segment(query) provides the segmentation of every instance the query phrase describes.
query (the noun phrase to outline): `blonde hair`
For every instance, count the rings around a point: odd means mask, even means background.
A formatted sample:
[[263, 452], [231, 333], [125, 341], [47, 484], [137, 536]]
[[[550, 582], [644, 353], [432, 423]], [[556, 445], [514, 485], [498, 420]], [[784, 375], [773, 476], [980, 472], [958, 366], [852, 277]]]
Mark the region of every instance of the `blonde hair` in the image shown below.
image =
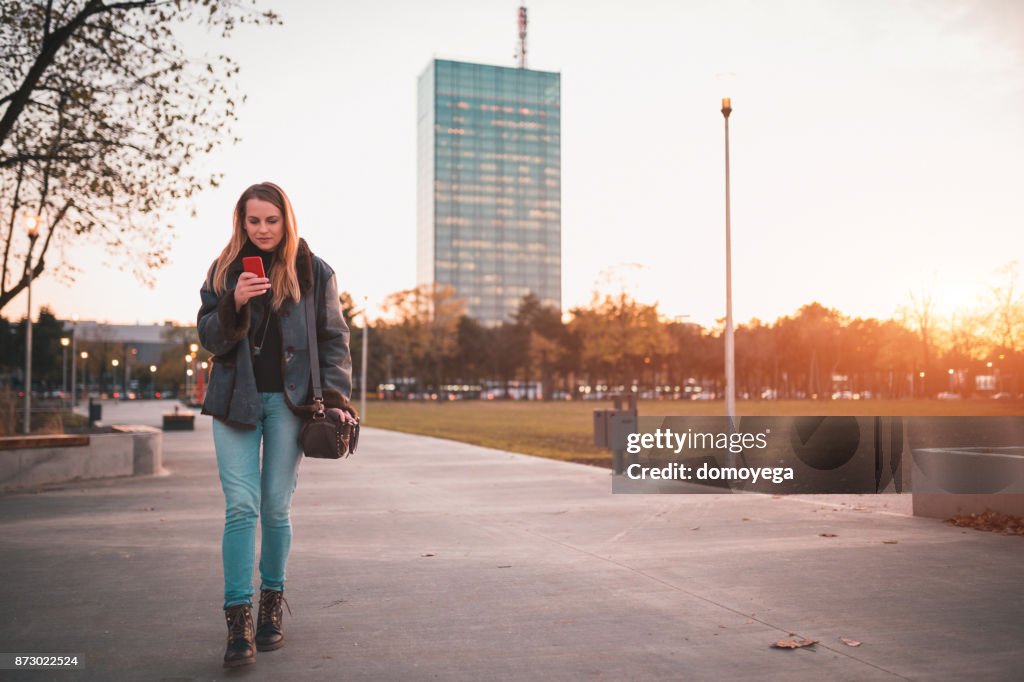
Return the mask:
[[296, 257], [298, 249], [298, 237], [295, 217], [290, 200], [281, 188], [269, 181], [249, 186], [242, 194], [234, 207], [232, 236], [213, 266], [213, 289], [219, 296], [227, 290], [227, 269], [236, 258], [248, 239], [245, 229], [245, 211], [247, 200], [258, 199], [272, 204], [280, 210], [284, 223], [282, 240], [277, 249], [278, 267], [272, 268], [269, 274], [273, 294], [271, 305], [274, 310], [279, 310], [287, 298], [297, 303], [301, 297], [296, 266]]

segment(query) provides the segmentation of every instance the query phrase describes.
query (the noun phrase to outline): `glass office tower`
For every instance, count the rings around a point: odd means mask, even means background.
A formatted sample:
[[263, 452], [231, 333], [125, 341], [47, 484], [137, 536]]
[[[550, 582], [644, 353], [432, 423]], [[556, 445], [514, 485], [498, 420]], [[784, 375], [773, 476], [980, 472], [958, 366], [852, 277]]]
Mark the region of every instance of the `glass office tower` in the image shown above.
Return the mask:
[[418, 155], [417, 282], [451, 286], [466, 305], [467, 313], [487, 326], [509, 320], [524, 296], [532, 291], [543, 304], [561, 309], [560, 138], [560, 74], [554, 73], [434, 59], [418, 79]]

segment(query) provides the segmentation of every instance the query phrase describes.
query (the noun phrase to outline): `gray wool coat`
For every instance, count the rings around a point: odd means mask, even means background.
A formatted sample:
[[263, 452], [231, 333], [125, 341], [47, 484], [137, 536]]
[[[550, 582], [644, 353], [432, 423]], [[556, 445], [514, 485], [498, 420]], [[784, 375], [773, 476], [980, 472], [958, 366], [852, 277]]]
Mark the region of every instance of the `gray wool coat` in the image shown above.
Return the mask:
[[[239, 275], [244, 271], [240, 254], [228, 269], [226, 291], [219, 297], [214, 290], [212, 265], [200, 292], [201, 304], [197, 320], [199, 340], [202, 346], [213, 355], [213, 363], [202, 411], [232, 426], [248, 429], [256, 428], [260, 408], [255, 376], [250, 330], [259, 328], [266, 313], [261, 297], [252, 299], [236, 313], [233, 294]], [[347, 409], [352, 387], [352, 368], [349, 341], [350, 332], [342, 314], [334, 269], [311, 252], [304, 239], [300, 239], [296, 260], [298, 279], [302, 295], [312, 292], [315, 308], [318, 349], [325, 406]], [[313, 412], [311, 372], [305, 305], [302, 299], [298, 302], [286, 301], [276, 316], [280, 326], [282, 345], [282, 372], [286, 404], [297, 414], [307, 415]]]

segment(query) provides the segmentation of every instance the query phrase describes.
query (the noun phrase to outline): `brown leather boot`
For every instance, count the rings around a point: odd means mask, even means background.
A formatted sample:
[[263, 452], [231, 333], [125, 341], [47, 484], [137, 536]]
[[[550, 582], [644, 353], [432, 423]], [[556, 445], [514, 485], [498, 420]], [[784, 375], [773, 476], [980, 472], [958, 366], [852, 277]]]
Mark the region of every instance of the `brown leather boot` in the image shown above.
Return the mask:
[[224, 609], [228, 627], [228, 638], [227, 647], [224, 658], [224, 667], [233, 667], [255, 663], [256, 649], [254, 642], [254, 629], [251, 606], [247, 604], [241, 604]]
[[[273, 651], [284, 646], [283, 622], [282, 601], [288, 606], [281, 591], [262, 589], [261, 592], [258, 619], [258, 624], [255, 639], [256, 646], [259, 651]], [[288, 608], [290, 614], [290, 606]]]

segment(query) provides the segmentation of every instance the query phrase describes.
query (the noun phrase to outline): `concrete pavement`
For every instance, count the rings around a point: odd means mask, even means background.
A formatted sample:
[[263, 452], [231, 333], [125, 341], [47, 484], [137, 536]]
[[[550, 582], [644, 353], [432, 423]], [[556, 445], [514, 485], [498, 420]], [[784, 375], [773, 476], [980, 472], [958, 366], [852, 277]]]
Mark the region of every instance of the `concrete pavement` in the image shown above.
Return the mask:
[[[3, 592], [0, 652], [79, 653], [86, 667], [77, 671], [0, 671], [0, 679], [179, 680], [430, 680], [723, 679], [762, 680], [1020, 679], [1024, 666], [1023, 539], [979, 532], [910, 516], [909, 497], [776, 497], [757, 495], [612, 495], [609, 471], [421, 437], [366, 428], [357, 456], [340, 462], [304, 460], [293, 506], [294, 539], [288, 574], [285, 649], [259, 654], [255, 665], [229, 672], [221, 668], [225, 636], [220, 558], [223, 505], [213, 453], [209, 417], [199, 417], [197, 431], [164, 434], [165, 476], [67, 484], [39, 492], [0, 495], [0, 558]], [[158, 423], [155, 405], [104, 406], [107, 422]], [[769, 648], [772, 642], [796, 636], [819, 640], [814, 647], [792, 651]], [[840, 637], [863, 642], [849, 648]]]

